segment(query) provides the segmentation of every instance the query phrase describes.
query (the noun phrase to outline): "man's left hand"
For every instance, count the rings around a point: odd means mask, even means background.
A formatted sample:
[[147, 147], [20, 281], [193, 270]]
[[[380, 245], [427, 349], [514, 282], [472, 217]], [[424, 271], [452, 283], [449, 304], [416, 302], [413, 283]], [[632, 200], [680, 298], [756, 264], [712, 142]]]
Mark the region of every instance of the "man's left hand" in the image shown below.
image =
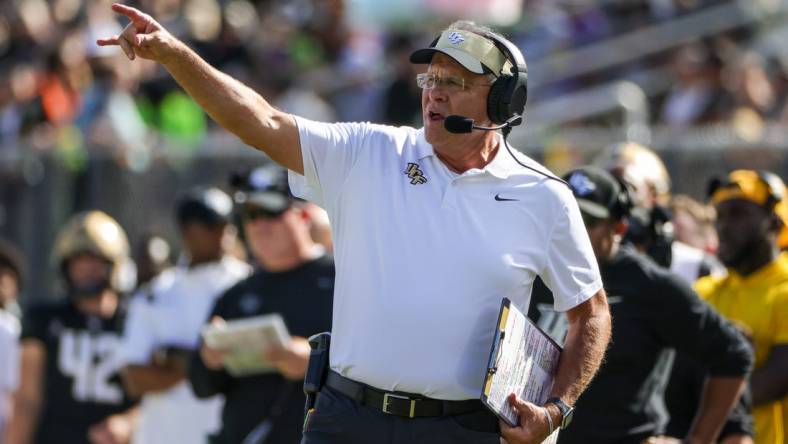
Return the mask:
[[510, 394], [509, 401], [518, 413], [519, 417], [519, 425], [516, 427], [511, 427], [502, 421], [500, 422], [501, 434], [508, 444], [539, 444], [547, 438], [549, 431], [549, 425], [546, 415], [548, 413], [545, 408], [520, 399], [514, 394]]
[[308, 364], [311, 349], [307, 339], [302, 337], [293, 337], [287, 346], [280, 348], [268, 350], [265, 355], [265, 359], [275, 365], [280, 372], [288, 379], [295, 380], [303, 379], [305, 375]]

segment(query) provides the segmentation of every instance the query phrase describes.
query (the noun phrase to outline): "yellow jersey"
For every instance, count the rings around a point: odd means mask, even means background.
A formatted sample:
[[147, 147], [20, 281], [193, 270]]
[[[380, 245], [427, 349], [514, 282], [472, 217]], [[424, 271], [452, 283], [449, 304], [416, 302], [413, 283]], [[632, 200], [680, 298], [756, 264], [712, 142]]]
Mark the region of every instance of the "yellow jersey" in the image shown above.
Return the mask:
[[[699, 295], [710, 303], [718, 312], [744, 329], [751, 336], [754, 346], [756, 370], [766, 362], [771, 348], [777, 345], [788, 345], [788, 254], [783, 253], [776, 260], [747, 276], [742, 276], [730, 269], [725, 277], [704, 277], [696, 282], [695, 288]], [[788, 444], [785, 435], [785, 421], [788, 417], [783, 418], [783, 409], [788, 407], [788, 397], [782, 400], [753, 408], [753, 415], [755, 423], [755, 444]]]

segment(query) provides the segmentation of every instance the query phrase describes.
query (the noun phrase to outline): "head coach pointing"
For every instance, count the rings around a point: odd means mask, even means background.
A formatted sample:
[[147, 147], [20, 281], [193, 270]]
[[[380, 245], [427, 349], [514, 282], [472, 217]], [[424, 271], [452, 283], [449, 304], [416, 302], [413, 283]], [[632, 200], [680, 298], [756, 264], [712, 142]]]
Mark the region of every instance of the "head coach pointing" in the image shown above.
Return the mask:
[[[518, 49], [498, 34], [469, 22], [454, 23], [427, 48], [414, 52], [410, 61], [426, 65], [426, 72], [415, 79], [422, 90], [423, 129], [362, 123], [317, 123], [276, 110], [258, 93], [213, 68], [149, 16], [131, 7], [113, 4], [113, 10], [132, 20], [120, 35], [98, 41], [101, 45], [119, 45], [131, 60], [138, 56], [158, 61], [218, 123], [290, 170], [292, 192], [325, 207], [333, 224], [336, 273], [330, 371], [305, 426], [303, 443], [499, 443], [501, 435], [509, 444], [541, 442], [552, 429], [569, 425], [573, 404], [598, 367], [610, 335], [610, 317], [600, 275], [576, 201], [568, 187], [538, 163], [509, 149], [499, 131], [521, 123], [527, 92], [527, 67]], [[539, 274], [556, 296], [555, 308], [568, 316], [570, 328], [549, 401], [537, 406], [509, 396], [520, 415], [519, 427], [502, 426], [479, 402], [496, 316], [504, 296], [525, 309], [529, 304], [531, 285]]]

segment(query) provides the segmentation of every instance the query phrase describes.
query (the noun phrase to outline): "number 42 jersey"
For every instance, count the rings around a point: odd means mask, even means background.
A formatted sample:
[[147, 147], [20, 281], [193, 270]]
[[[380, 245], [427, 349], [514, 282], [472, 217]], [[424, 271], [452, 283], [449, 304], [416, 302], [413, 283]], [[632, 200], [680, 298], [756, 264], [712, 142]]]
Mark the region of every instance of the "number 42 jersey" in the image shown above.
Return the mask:
[[88, 443], [87, 432], [90, 426], [101, 421], [110, 415], [124, 411], [132, 405], [123, 388], [119, 373], [122, 364], [119, 352], [122, 333], [123, 314], [120, 307], [112, 318], [106, 319], [86, 315], [76, 309], [72, 302], [68, 301], [55, 305], [32, 308], [23, 317], [21, 338], [23, 342], [37, 340], [44, 344], [46, 356], [41, 412], [36, 429], [35, 444], [65, 443], [74, 444]]

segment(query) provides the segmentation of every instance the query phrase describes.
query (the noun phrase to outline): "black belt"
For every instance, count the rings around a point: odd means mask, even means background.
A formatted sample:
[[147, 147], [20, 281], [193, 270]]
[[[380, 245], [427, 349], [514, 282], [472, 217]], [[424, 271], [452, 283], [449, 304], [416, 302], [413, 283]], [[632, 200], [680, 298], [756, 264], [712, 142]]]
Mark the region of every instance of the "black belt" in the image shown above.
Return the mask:
[[432, 399], [417, 395], [398, 392], [388, 392], [348, 379], [333, 371], [329, 371], [326, 381], [326, 385], [349, 397], [359, 403], [370, 406], [387, 414], [412, 418], [417, 417], [429, 417], [452, 416], [484, 410], [484, 405], [478, 400], [469, 400], [453, 401]]

